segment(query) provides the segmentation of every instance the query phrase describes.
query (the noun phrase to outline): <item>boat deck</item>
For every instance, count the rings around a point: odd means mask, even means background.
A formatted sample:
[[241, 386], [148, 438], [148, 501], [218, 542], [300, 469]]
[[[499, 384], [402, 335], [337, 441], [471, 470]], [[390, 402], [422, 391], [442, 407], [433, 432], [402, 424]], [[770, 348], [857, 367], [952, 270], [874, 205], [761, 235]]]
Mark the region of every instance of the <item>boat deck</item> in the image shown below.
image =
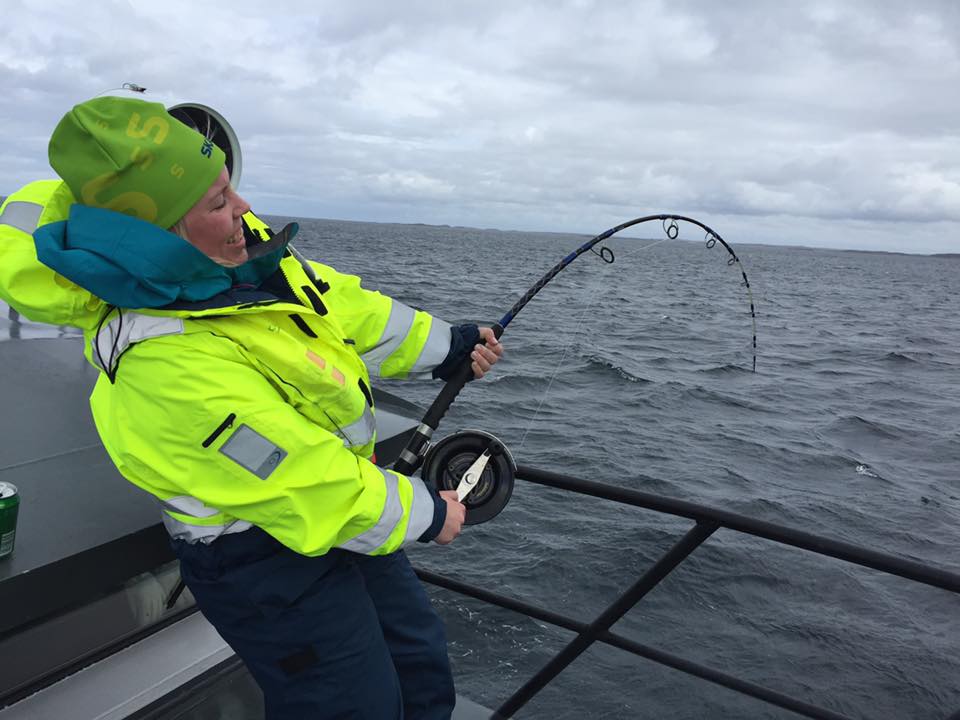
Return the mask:
[[[257, 720], [263, 717], [261, 694], [232, 651], [193, 606], [188, 592], [171, 607], [166, 607], [178, 577], [156, 501], [120, 476], [101, 444], [91, 418], [88, 399], [98, 373], [83, 358], [81, 337], [74, 331], [26, 322], [0, 301], [0, 393], [6, 412], [0, 414], [0, 480], [16, 484], [21, 498], [14, 554], [0, 561], [0, 657], [17, 659], [0, 672], [0, 719], [65, 718], [80, 720], [134, 718], [198, 720], [214, 717]], [[389, 462], [400, 452], [421, 410], [377, 389], [378, 456]], [[461, 697], [455, 719], [468, 720], [490, 717], [491, 712]]]
[[[228, 646], [198, 612], [193, 614], [63, 679], [42, 691], [0, 711], [0, 720], [16, 720], [62, 718], [87, 718], [101, 720], [208, 720], [213, 717], [234, 720], [263, 720], [263, 703], [260, 691]], [[491, 717], [492, 711], [459, 696], [453, 720], [479, 720]]]

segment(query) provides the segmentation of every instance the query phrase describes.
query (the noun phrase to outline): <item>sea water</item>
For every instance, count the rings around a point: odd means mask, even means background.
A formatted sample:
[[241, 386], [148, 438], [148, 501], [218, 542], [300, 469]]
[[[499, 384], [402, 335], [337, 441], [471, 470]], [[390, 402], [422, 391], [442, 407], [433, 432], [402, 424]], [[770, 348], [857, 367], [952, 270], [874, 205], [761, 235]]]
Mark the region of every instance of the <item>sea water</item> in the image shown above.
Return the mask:
[[[633, 229], [637, 237], [610, 240], [614, 264], [587, 253], [561, 273], [516, 317], [503, 337], [505, 358], [486, 379], [466, 387], [439, 428], [438, 436], [468, 427], [500, 436], [521, 463], [601, 482], [705, 503], [960, 572], [960, 257], [932, 257], [739, 244], [729, 236], [751, 283], [757, 322], [757, 372], [752, 372], [752, 330], [747, 291], [723, 247], [706, 248], [697, 229], [685, 226], [680, 240], [664, 242], [659, 225]], [[629, 638], [856, 718], [944, 718], [960, 707], [960, 598], [947, 592], [721, 529], [612, 629]], [[511, 503], [495, 521], [468, 529], [453, 545], [413, 550], [415, 564], [589, 622], [633, 582], [690, 527], [687, 521], [518, 482]], [[544, 272], [588, 238], [446, 227], [302, 220], [298, 245], [304, 254], [363, 277], [367, 285], [454, 323], [496, 321]], [[517, 715], [548, 718], [795, 718], [793, 714], [607, 646], [594, 645]], [[430, 592], [447, 625], [459, 692], [495, 708], [573, 637], [571, 633], [439, 589]], [[425, 407], [440, 388], [435, 381], [382, 384]]]

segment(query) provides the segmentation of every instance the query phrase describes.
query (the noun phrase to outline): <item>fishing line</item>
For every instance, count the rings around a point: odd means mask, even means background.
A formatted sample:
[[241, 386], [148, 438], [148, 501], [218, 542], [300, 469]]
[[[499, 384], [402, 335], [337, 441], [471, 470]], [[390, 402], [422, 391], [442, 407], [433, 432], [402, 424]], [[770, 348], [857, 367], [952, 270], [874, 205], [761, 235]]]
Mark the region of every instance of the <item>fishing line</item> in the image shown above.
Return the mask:
[[[578, 257], [614, 235], [630, 227], [652, 221], [660, 221], [667, 238], [673, 240], [679, 236], [679, 222], [686, 222], [701, 228], [705, 233], [706, 248], [711, 249], [720, 243], [729, 254], [728, 265], [738, 265], [749, 299], [753, 331], [752, 339], [753, 351], [752, 370], [756, 372], [756, 323], [754, 303], [749, 281], [736, 253], [716, 231], [695, 219], [680, 215], [658, 214], [634, 219], [609, 229], [588, 241], [564, 258], [539, 279], [510, 309], [493, 328], [495, 335], [499, 338], [509, 324], [516, 316], [544, 286]], [[394, 466], [395, 471], [410, 475], [420, 465], [433, 433], [454, 400], [472, 375], [471, 363], [467, 361], [446, 383], [426, 413]], [[607, 248], [594, 252], [607, 262], [613, 262], [613, 253]]]
[[[572, 342], [564, 343], [563, 352], [549, 380], [546, 388], [534, 413], [525, 429], [518, 447], [518, 453], [524, 445], [526, 438], [533, 426], [552, 387], [552, 385], [562, 366]], [[571, 334], [575, 339], [577, 335], [584, 319], [597, 301], [597, 298], [588, 303], [585, 307], [579, 318], [576, 326]]]
[[[551, 389], [552, 385], [562, 366], [568, 350], [574, 344], [570, 342], [565, 344], [560, 360], [557, 364], [537, 407], [522, 436], [517, 449], [517, 454], [523, 448], [526, 438], [533, 426]], [[576, 326], [571, 334], [575, 339], [583, 322], [589, 311], [600, 301], [598, 296], [588, 303], [579, 318]], [[591, 247], [591, 251], [608, 264], [612, 264], [615, 259], [613, 252], [606, 246], [602, 246], [599, 252]], [[642, 252], [668, 241], [669, 237], [644, 246], [639, 252]]]

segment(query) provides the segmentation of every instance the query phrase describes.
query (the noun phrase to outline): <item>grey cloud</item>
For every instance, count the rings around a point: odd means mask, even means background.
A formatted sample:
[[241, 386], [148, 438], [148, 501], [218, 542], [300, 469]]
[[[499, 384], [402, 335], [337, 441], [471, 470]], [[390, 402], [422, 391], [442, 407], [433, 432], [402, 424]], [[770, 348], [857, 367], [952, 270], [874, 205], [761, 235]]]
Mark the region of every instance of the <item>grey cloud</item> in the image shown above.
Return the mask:
[[749, 240], [803, 242], [922, 251], [956, 251], [960, 211], [960, 152], [955, 121], [960, 114], [960, 7], [950, 2], [661, 2], [402, 3], [360, 2], [195, 4], [182, 1], [157, 6], [111, 2], [80, 8], [64, 3], [8, 3], [0, 44], [0, 89], [8, 99], [0, 108], [7, 144], [0, 167], [0, 192], [50, 172], [45, 169], [46, 135], [69, 105], [127, 80], [143, 83], [157, 101], [195, 100], [214, 106], [230, 118], [244, 142], [244, 192], [264, 212], [593, 233], [634, 215], [667, 210], [722, 218]]

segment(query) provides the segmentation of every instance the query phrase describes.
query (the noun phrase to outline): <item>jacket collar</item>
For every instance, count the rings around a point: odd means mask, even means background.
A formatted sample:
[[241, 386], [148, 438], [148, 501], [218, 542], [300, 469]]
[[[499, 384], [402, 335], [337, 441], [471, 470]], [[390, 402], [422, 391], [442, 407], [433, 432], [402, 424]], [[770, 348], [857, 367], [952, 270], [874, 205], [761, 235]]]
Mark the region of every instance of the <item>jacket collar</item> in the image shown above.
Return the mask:
[[298, 232], [296, 224], [290, 225], [264, 245], [269, 245], [247, 263], [237, 268], [223, 268], [179, 236], [144, 221], [118, 212], [76, 204], [71, 207], [68, 220], [42, 226], [33, 233], [39, 261], [112, 305], [128, 308], [163, 308], [176, 304], [204, 303], [223, 295], [220, 301], [236, 305], [236, 285], [255, 292], [262, 281], [276, 270], [290, 240]]

